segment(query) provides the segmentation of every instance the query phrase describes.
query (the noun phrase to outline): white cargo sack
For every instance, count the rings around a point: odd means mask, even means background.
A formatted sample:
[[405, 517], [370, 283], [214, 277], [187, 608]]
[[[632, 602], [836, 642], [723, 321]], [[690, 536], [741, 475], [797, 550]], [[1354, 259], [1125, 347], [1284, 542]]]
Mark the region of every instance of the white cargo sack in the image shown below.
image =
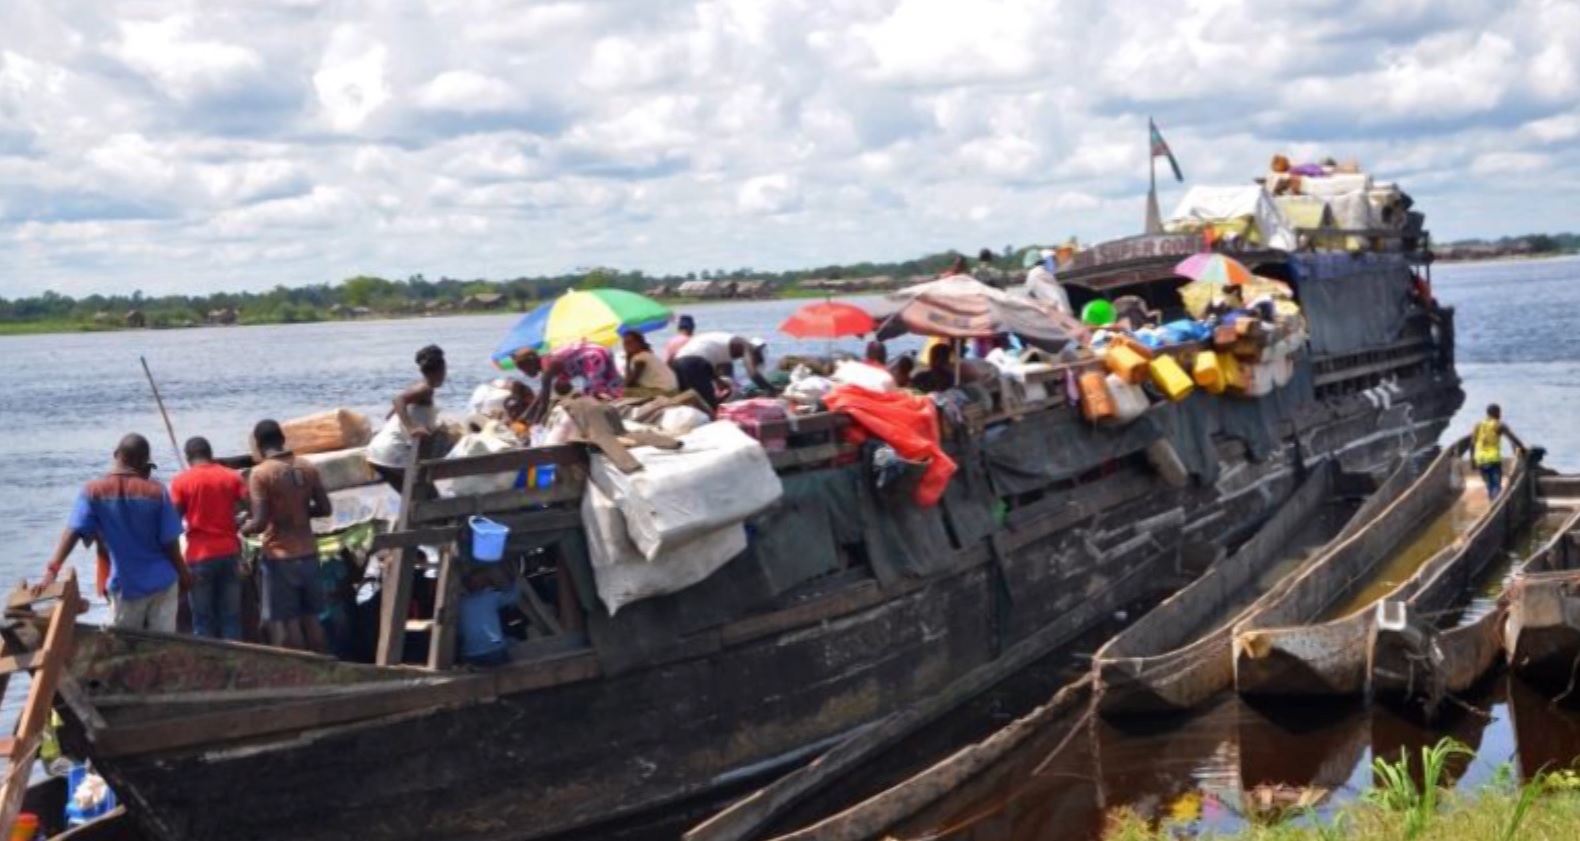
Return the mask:
[[861, 362], [842, 360], [838, 364], [834, 372], [829, 379], [834, 383], [840, 385], [853, 385], [873, 392], [886, 393], [894, 391], [896, 386], [893, 376], [886, 370]]
[[591, 458], [590, 481], [621, 510], [631, 541], [650, 563], [683, 545], [728, 524], [739, 524], [777, 502], [783, 496], [781, 483], [760, 443], [729, 422], [713, 422], [681, 437], [682, 448], [674, 451], [640, 446], [629, 451], [645, 468], [632, 474], [622, 473], [601, 456]]
[[711, 422], [710, 416], [705, 412], [690, 406], [673, 406], [663, 410], [658, 417], [656, 427], [660, 432], [675, 437], [679, 437]]
[[[440, 495], [445, 497], [478, 495], [511, 489], [515, 484], [519, 471], [464, 477], [451, 480], [438, 480], [434, 484]], [[447, 460], [501, 452], [520, 447], [486, 432], [463, 435], [446, 456]]]
[[704, 533], [649, 561], [628, 537], [625, 518], [617, 505], [594, 484], [590, 483], [585, 488], [582, 505], [582, 517], [588, 539], [589, 559], [598, 595], [612, 617], [625, 605], [644, 599], [677, 592], [704, 580], [746, 549], [747, 539], [744, 526], [738, 523]]
[[318, 471], [326, 492], [331, 493], [341, 490], [375, 483], [383, 481], [367, 460], [365, 446], [337, 451], [304, 455], [303, 459], [313, 464]]

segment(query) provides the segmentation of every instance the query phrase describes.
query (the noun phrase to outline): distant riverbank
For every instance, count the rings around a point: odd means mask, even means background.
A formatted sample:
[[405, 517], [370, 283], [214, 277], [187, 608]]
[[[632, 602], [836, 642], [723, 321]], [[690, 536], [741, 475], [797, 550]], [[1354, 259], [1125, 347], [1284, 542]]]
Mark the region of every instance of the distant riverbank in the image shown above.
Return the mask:
[[[298, 324], [355, 323], [374, 321], [419, 320], [473, 316], [525, 314], [543, 302], [532, 302], [520, 308], [467, 309], [457, 308], [420, 312], [393, 312], [371, 311], [359, 314], [345, 315], [326, 311], [292, 312], [287, 318], [272, 314], [268, 317], [250, 318], [243, 312], [231, 323], [190, 320], [150, 322], [146, 320], [141, 325], [127, 324], [125, 318], [108, 320], [74, 319], [0, 320], [0, 337], [71, 333], [133, 332]], [[681, 309], [751, 301], [800, 300], [848, 297], [862, 292], [832, 293], [824, 290], [789, 288], [765, 296], [750, 298], [663, 297], [657, 299], [676, 312]]]

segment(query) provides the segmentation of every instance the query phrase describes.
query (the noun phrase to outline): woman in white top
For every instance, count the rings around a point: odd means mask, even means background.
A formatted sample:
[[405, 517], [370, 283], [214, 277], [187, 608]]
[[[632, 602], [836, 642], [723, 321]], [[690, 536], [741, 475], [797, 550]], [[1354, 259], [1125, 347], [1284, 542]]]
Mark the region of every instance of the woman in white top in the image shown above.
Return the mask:
[[437, 426], [438, 410], [435, 401], [435, 391], [444, 384], [448, 372], [443, 350], [431, 344], [417, 352], [415, 359], [423, 378], [403, 391], [394, 399], [392, 411], [367, 448], [366, 458], [384, 480], [400, 492], [404, 487], [405, 470], [413, 450], [432, 435]]

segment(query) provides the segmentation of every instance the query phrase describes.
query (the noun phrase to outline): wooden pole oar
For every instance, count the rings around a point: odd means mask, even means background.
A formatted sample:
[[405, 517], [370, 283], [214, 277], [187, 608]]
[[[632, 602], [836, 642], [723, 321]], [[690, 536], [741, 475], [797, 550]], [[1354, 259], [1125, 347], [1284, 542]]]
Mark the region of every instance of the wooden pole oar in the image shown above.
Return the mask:
[[145, 357], [140, 355], [139, 359], [159, 410], [171, 444], [179, 463], [184, 470], [186, 465], [182, 449], [178, 443], [174, 429], [163, 401]]

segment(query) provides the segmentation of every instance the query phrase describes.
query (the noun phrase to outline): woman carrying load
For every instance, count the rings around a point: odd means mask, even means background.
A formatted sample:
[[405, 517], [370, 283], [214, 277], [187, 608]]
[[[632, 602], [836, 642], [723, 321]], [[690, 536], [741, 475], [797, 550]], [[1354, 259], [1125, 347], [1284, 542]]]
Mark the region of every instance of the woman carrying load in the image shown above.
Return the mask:
[[366, 458], [380, 476], [397, 491], [403, 491], [406, 465], [410, 462], [413, 449], [419, 447], [432, 436], [437, 427], [438, 411], [435, 399], [435, 391], [444, 385], [447, 374], [447, 366], [443, 350], [436, 345], [429, 345], [418, 351], [415, 360], [422, 377], [394, 398], [392, 410], [382, 427], [367, 447]]

